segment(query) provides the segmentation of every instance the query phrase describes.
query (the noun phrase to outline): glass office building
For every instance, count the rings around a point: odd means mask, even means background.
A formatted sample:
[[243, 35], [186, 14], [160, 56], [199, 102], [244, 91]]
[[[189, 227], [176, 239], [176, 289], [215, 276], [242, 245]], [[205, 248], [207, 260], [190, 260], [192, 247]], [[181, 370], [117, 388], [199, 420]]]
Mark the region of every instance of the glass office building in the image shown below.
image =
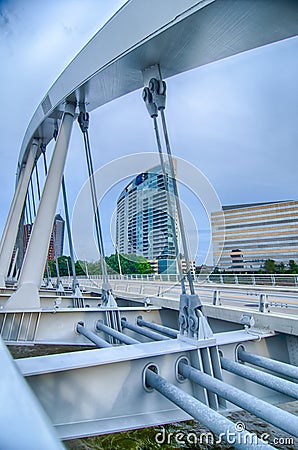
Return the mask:
[[[290, 259], [298, 261], [298, 201], [282, 201], [280, 202], [249, 204], [226, 206], [223, 207], [223, 212], [217, 212], [213, 213], [211, 218], [212, 226], [212, 236], [214, 251], [214, 262], [220, 257], [218, 264], [218, 268], [239, 271], [258, 270], [268, 258], [274, 260], [278, 263], [283, 261], [286, 265]], [[217, 253], [218, 244], [222, 236], [223, 229], [225, 232], [225, 240], [222, 253]]]
[[56, 214], [54, 221], [53, 232], [53, 236], [54, 254], [55, 258], [59, 257], [63, 255], [64, 237], [65, 222], [63, 218], [62, 218], [60, 214]]
[[[137, 175], [123, 190], [120, 195], [117, 202], [116, 233], [116, 240], [117, 250], [122, 254], [135, 254], [145, 257], [148, 261], [158, 260], [161, 267], [163, 267], [162, 272], [167, 270], [172, 263], [176, 256], [171, 219], [167, 202], [167, 196], [165, 188], [163, 175], [160, 166], [156, 166], [147, 171]], [[171, 206], [171, 210], [175, 212], [173, 192], [173, 182], [171, 177], [167, 176], [167, 184], [170, 195]], [[176, 215], [174, 214], [175, 231], [177, 235], [177, 224]]]

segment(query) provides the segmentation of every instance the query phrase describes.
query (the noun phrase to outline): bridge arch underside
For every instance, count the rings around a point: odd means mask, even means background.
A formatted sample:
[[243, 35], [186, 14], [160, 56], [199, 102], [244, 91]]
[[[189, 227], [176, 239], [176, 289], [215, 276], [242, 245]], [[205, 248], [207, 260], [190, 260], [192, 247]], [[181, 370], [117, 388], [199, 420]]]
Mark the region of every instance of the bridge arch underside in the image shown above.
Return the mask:
[[145, 2], [130, 0], [119, 10], [82, 50], [64, 71], [50, 89], [39, 105], [26, 131], [20, 152], [18, 164], [19, 169], [27, 159], [32, 139], [37, 138], [44, 144], [48, 144], [53, 137], [53, 132], [62, 117], [66, 101], [85, 105], [89, 112], [117, 98], [142, 87], [151, 73], [146, 74], [146, 69], [158, 65], [164, 79], [206, 64], [258, 47], [298, 35], [298, 3], [294, 0], [273, 1], [267, 0], [252, 0], [248, 1], [224, 0], [182, 0], [175, 2], [169, 0]]

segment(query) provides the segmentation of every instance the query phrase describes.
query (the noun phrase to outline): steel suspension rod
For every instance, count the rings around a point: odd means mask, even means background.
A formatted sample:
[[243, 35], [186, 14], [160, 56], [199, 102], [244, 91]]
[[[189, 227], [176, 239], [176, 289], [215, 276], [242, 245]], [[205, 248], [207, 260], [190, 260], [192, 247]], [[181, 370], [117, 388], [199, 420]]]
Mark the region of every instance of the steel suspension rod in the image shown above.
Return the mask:
[[167, 128], [164, 110], [162, 107], [160, 110], [163, 130], [168, 158], [170, 169], [170, 173], [173, 181], [174, 191], [174, 195], [177, 213], [179, 224], [181, 238], [185, 261], [186, 265], [187, 277], [191, 294], [195, 294], [195, 292], [193, 280], [190, 267], [190, 260], [184, 224], [179, 195], [177, 181], [174, 167], [173, 160], [169, 138]]
[[129, 323], [126, 319], [122, 318], [121, 320], [121, 324], [123, 328], [126, 328], [137, 333], [145, 336], [151, 339], [159, 341], [162, 340], [169, 340], [170, 338], [155, 332], [148, 330], [142, 328], [142, 327]]
[[250, 363], [258, 366], [292, 378], [298, 380], [298, 367], [268, 358], [261, 356], [252, 354], [239, 347], [238, 352], [238, 357], [241, 361]]
[[73, 284], [72, 288], [73, 292], [75, 291], [75, 287], [80, 285], [79, 284], [77, 280], [74, 258], [74, 252], [72, 236], [70, 224], [69, 212], [67, 196], [65, 178], [63, 174], [62, 179], [62, 194], [64, 206], [65, 217], [66, 227], [68, 239], [69, 249], [71, 261], [71, 266], [73, 278]]
[[168, 211], [170, 218], [171, 228], [173, 237], [175, 252], [177, 260], [178, 271], [182, 290], [182, 295], [186, 293], [184, 278], [180, 256], [178, 239], [176, 232], [176, 225], [174, 217], [174, 211], [172, 205], [170, 194], [168, 179], [168, 175], [166, 169], [165, 164], [160, 137], [157, 119], [158, 113], [157, 105], [153, 101], [152, 93], [150, 91], [148, 87], [144, 87], [142, 96], [146, 104], [146, 106], [150, 116], [153, 120], [156, 141], [163, 175], [164, 187], [166, 194], [167, 203]]
[[87, 329], [86, 328], [82, 322], [78, 322], [76, 329], [76, 330], [78, 333], [83, 335], [92, 342], [98, 347], [101, 348], [105, 348], [112, 347], [112, 345], [101, 338], [91, 331]]
[[298, 386], [297, 384], [270, 374], [244, 365], [221, 357], [221, 364], [222, 368], [230, 372], [255, 382], [264, 386], [272, 389], [294, 398], [298, 399]]
[[258, 417], [295, 436], [298, 437], [298, 418], [292, 414], [278, 408], [243, 391], [200, 371], [181, 361], [178, 366], [178, 370], [181, 375], [206, 388], [236, 405], [252, 413]]
[[37, 159], [35, 159], [35, 169], [36, 183], [37, 189], [38, 199], [40, 202], [41, 194], [40, 187], [39, 174], [37, 164]]
[[31, 196], [32, 200], [33, 212], [35, 218], [36, 215], [36, 208], [34, 194], [33, 184], [32, 180], [32, 176], [31, 174], [30, 180]]
[[[164, 187], [166, 192], [167, 204], [168, 207], [174, 244], [180, 281], [181, 285], [182, 293], [185, 294], [186, 292], [184, 277], [179, 249], [178, 239], [176, 232], [176, 225], [174, 217], [174, 212], [172, 206], [170, 194], [170, 183], [168, 182], [167, 173], [164, 160], [160, 138], [158, 126], [157, 118], [154, 114], [153, 119], [154, 127], [156, 139], [160, 160], [163, 175], [164, 183]], [[174, 181], [171, 176], [172, 184]], [[175, 191], [174, 194], [175, 197]]]
[[28, 213], [27, 203], [25, 200], [24, 210], [24, 214], [26, 223], [29, 224], [30, 222], [29, 216]]
[[233, 446], [238, 449], [244, 449], [249, 450], [262, 448], [263, 449], [271, 449], [275, 447], [265, 444], [254, 435], [246, 431], [247, 430], [237, 431], [236, 424], [191, 396], [166, 380], [148, 368], [145, 373], [146, 383], [172, 402], [178, 406], [214, 433], [220, 436], [225, 440], [227, 440], [229, 436], [235, 436]]
[[109, 307], [117, 307], [117, 304], [112, 294], [112, 288], [109, 282], [105, 257], [103, 238], [98, 203], [94, 173], [88, 130], [89, 124], [89, 114], [81, 110], [78, 118], [78, 122], [83, 135], [86, 158], [89, 178], [93, 211], [95, 219], [95, 226], [97, 242], [99, 251], [103, 282], [102, 289], [102, 305]]
[[[79, 288], [79, 283], [77, 280], [75, 265], [74, 250], [70, 222], [69, 212], [66, 187], [65, 177], [63, 173], [61, 182], [62, 190], [62, 195], [64, 208], [66, 227], [68, 240], [71, 263], [72, 277], [73, 275], [72, 290], [74, 295], [76, 292], [76, 288]], [[58, 135], [58, 128], [56, 127], [53, 134], [54, 139], [56, 140]], [[46, 159], [44, 161], [45, 166], [45, 170], [47, 170]], [[58, 261], [57, 264], [57, 275], [58, 273]], [[80, 292], [79, 295], [80, 297]]]
[[84, 139], [86, 155], [88, 170], [88, 176], [89, 174], [91, 192], [93, 207], [95, 217], [96, 233], [100, 255], [101, 261], [103, 279], [104, 283], [108, 283], [107, 275], [107, 271], [105, 261], [105, 255], [103, 241], [101, 226], [99, 214], [96, 187], [94, 178], [94, 174], [93, 161], [92, 163], [90, 144], [89, 140], [88, 131], [83, 134]]
[[138, 344], [141, 342], [116, 330], [104, 324], [103, 323], [102, 321], [98, 320], [96, 323], [96, 329], [100, 331], [102, 331], [114, 337], [120, 341], [124, 343], [129, 345], [132, 344]]
[[30, 214], [28, 214], [31, 225], [33, 222], [33, 218], [32, 213], [30, 199], [29, 190], [28, 188], [27, 195], [27, 200], [28, 212]]
[[141, 317], [138, 317], [137, 320], [137, 325], [146, 327], [161, 333], [163, 333], [169, 337], [173, 338], [177, 338], [177, 336], [179, 333], [179, 331], [154, 323], [143, 320]]

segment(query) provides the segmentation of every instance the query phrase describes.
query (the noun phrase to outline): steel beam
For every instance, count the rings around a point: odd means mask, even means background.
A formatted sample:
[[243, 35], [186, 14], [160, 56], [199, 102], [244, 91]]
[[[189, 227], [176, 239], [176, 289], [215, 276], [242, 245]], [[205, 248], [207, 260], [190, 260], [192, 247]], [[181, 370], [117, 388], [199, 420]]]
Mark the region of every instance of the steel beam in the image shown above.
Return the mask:
[[25, 450], [39, 449], [48, 450], [62, 450], [65, 448], [59, 440], [53, 427], [45, 412], [19, 371], [0, 337], [1, 378], [0, 392], [1, 400], [0, 416], [1, 440], [1, 448], [8, 450], [20, 449]]
[[20, 276], [19, 287], [16, 293], [12, 295], [4, 307], [7, 310], [20, 307], [24, 309], [33, 308], [40, 309], [40, 300], [38, 291], [41, 284], [49, 246], [56, 209], [58, 199], [60, 191], [62, 177], [75, 113], [75, 105], [68, 102], [65, 106], [65, 110], [57, 139], [48, 173], [37, 213], [24, 260]]
[[[60, 437], [64, 439], [107, 433], [190, 419], [190, 415], [153, 392], [150, 396], [144, 388], [142, 375], [146, 366], [153, 361], [160, 366], [167, 377], [174, 381], [175, 377], [174, 369], [177, 358], [186, 355], [188, 351], [197, 351], [196, 346], [174, 340], [159, 342], [153, 342], [134, 345], [117, 346], [109, 348], [87, 350], [69, 353], [18, 359], [16, 363], [55, 426]], [[185, 382], [183, 385], [185, 392], [192, 393], [192, 387], [190, 382]]]
[[5, 226], [1, 240], [0, 247], [0, 287], [5, 287], [5, 281], [9, 268], [19, 228], [19, 225], [21, 218], [26, 198], [29, 182], [34, 165], [34, 163], [37, 153], [39, 143], [37, 139], [33, 139], [27, 161], [23, 165], [21, 169], [19, 178]]

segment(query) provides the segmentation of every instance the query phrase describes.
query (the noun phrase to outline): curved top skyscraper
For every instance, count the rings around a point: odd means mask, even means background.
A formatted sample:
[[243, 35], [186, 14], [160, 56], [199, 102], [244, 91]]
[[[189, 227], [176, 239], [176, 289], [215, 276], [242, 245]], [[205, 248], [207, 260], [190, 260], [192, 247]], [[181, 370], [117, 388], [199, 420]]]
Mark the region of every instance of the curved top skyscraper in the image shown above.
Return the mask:
[[[119, 197], [117, 203], [116, 238], [116, 244], [119, 252], [125, 254], [134, 254], [143, 256], [150, 261], [157, 260], [169, 260], [173, 261], [176, 257], [171, 219], [167, 202], [167, 196], [161, 166], [155, 166], [147, 171], [139, 174], [124, 188]], [[173, 193], [173, 184], [172, 180], [168, 175], [166, 183], [170, 194], [171, 210], [173, 211], [176, 236], [177, 234], [177, 224]]]

